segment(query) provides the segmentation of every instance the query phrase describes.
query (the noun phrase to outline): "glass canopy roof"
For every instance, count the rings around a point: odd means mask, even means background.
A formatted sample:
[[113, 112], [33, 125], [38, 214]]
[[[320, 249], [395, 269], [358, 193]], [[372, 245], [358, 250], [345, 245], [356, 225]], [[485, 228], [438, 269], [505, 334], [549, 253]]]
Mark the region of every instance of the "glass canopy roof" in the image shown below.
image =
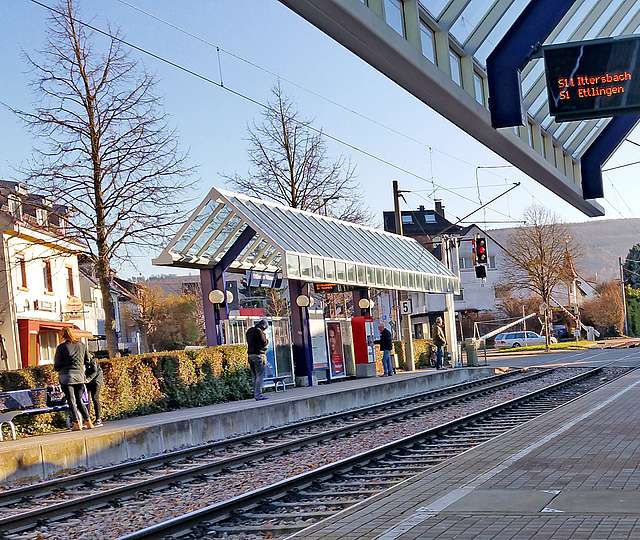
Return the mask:
[[[472, 57], [477, 70], [483, 72], [486, 65], [486, 59], [526, 7], [531, 0], [417, 0], [422, 19], [436, 31], [447, 31], [452, 48], [458, 55]], [[636, 0], [577, 0], [544, 44], [559, 43], [633, 34], [640, 28], [640, 3]], [[539, 59], [530, 62], [522, 72], [522, 86], [523, 104], [532, 124], [540, 125], [543, 137], [548, 137], [553, 145], [563, 149], [565, 154], [573, 160], [579, 160], [594, 139], [608, 124], [609, 120], [556, 123], [549, 115], [543, 61]], [[546, 144], [529, 140], [535, 149]], [[557, 161], [552, 151], [548, 153]]]
[[[211, 268], [220, 262], [227, 253], [237, 254], [228, 268], [229, 271], [257, 270], [282, 273], [283, 277], [312, 282], [325, 282], [366, 287], [440, 293], [459, 291], [459, 279], [414, 239], [253, 198], [213, 188], [153, 264], [157, 265], [194, 268]], [[244, 247], [233, 245], [248, 228], [256, 234]]]

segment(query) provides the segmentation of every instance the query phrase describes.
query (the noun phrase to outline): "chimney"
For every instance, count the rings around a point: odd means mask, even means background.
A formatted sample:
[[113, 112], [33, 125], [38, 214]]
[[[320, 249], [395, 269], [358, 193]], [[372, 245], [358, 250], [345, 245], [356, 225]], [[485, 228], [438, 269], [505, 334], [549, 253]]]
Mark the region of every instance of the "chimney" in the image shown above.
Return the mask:
[[420, 205], [418, 209], [420, 212], [424, 212], [425, 210], [425, 209], [424, 205]]
[[444, 208], [445, 208], [442, 203], [442, 200], [438, 199], [435, 199], [435, 212], [441, 216], [443, 218], [445, 217]]

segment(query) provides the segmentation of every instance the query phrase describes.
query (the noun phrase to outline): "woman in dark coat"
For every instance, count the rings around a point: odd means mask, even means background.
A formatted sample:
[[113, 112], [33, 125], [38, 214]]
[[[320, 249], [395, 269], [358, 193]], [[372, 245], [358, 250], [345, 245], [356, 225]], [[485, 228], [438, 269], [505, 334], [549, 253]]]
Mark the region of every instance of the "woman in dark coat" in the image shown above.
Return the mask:
[[63, 342], [57, 347], [54, 359], [54, 368], [58, 373], [60, 384], [65, 395], [69, 408], [73, 430], [78, 431], [84, 428], [93, 428], [87, 409], [82, 399], [85, 381], [85, 362], [91, 361], [86, 346], [78, 338], [72, 328], [64, 328], [63, 333]]

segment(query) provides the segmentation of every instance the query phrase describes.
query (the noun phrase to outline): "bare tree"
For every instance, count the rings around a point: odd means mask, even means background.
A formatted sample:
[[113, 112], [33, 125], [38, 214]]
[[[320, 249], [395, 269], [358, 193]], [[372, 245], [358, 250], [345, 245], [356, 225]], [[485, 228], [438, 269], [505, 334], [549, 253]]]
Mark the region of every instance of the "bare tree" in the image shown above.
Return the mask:
[[110, 292], [114, 263], [128, 256], [131, 251], [139, 252], [157, 246], [181, 217], [179, 211], [191, 184], [186, 180], [192, 169], [186, 165], [186, 154], [180, 152], [175, 132], [168, 125], [166, 116], [161, 110], [161, 100], [155, 93], [155, 79], [124, 51], [116, 29], [100, 48], [95, 36], [78, 21], [73, 0], [62, 0], [49, 20], [47, 46], [37, 57], [26, 55], [34, 74], [33, 86], [37, 101], [33, 111], [15, 111], [41, 142], [27, 173], [29, 182], [72, 212], [70, 231], [87, 245], [101, 291], [105, 310], [107, 345], [110, 356], [118, 353], [114, 322], [115, 310]]
[[623, 332], [624, 326], [624, 309], [620, 289], [620, 281], [612, 280], [600, 284], [597, 288], [597, 296], [585, 302], [583, 306], [583, 317], [586, 322], [598, 328], [601, 332], [619, 335]]
[[295, 208], [320, 213], [356, 223], [364, 223], [372, 220], [369, 212], [362, 203], [362, 196], [355, 178], [355, 167], [342, 156], [332, 161], [328, 156], [326, 143], [321, 131], [314, 128], [311, 121], [302, 117], [294, 102], [283, 93], [282, 88], [278, 85], [272, 89], [272, 98], [260, 122], [256, 122], [248, 128], [249, 156], [251, 167], [247, 176], [235, 175], [225, 176], [237, 190], [260, 198], [270, 200]]
[[[579, 247], [571, 237], [565, 225], [561, 223], [558, 217], [547, 209], [539, 206], [533, 206], [526, 210], [524, 216], [527, 224], [514, 230], [509, 238], [503, 274], [506, 282], [513, 290], [532, 293], [546, 306], [550, 306], [554, 290], [560, 284], [571, 280], [573, 261], [580, 255]], [[549, 343], [549, 327], [547, 318], [548, 308], [544, 312], [547, 346]]]

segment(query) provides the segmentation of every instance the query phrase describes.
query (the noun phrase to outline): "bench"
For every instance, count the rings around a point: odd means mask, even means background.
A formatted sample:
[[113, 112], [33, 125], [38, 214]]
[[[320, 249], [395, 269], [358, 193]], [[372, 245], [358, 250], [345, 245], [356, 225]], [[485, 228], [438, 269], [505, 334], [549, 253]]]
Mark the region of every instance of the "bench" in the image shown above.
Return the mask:
[[286, 380], [291, 378], [290, 374], [285, 376], [278, 376], [265, 378], [263, 383], [263, 387], [267, 388], [274, 387], [275, 392], [285, 391], [287, 384], [294, 385], [294, 383], [292, 382], [287, 383]]
[[68, 406], [64, 398], [58, 399], [55, 397], [60, 391], [60, 387], [48, 387], [4, 392], [0, 392], [0, 442], [4, 441], [3, 429], [5, 424], [9, 427], [12, 439], [17, 440], [17, 431], [14, 422], [15, 417], [22, 415], [29, 415], [56, 412], [57, 411], [67, 410]]

